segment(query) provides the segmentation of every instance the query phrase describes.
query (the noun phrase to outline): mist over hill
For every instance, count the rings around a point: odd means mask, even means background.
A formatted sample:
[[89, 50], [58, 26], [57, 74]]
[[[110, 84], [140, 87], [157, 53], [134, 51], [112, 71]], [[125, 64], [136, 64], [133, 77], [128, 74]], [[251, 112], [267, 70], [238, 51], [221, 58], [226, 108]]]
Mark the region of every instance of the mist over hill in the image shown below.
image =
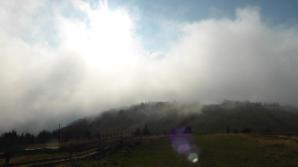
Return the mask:
[[123, 132], [132, 133], [145, 127], [149, 129], [151, 133], [166, 133], [174, 128], [186, 126], [190, 126], [194, 132], [204, 133], [239, 132], [270, 133], [298, 133], [298, 109], [294, 107], [282, 106], [278, 104], [267, 104], [247, 102], [224, 101], [223, 103], [210, 105], [201, 105], [197, 103], [192, 103], [184, 104], [173, 102], [159, 102], [143, 103], [127, 107], [107, 111], [102, 114], [92, 117], [83, 118], [72, 123], [62, 129], [62, 133], [66, 136], [70, 136], [74, 135], [77, 137], [87, 135], [93, 136], [100, 134], [105, 134]]
[[[148, 5], [144, 4], [142, 9], [126, 7], [126, 3], [109, 8], [108, 3], [104, 3], [93, 6], [97, 0], [53, 1], [44, 0], [27, 2], [18, 0], [0, 1], [0, 23], [0, 42], [1, 46], [0, 55], [0, 133], [21, 127], [20, 130], [34, 132], [44, 129], [52, 129], [58, 127], [59, 122], [68, 123], [73, 120], [103, 111], [112, 107], [135, 104], [144, 101], [173, 101], [186, 102], [198, 100], [203, 103], [218, 103], [225, 99], [244, 101], [278, 102], [282, 104], [298, 105], [298, 79], [297, 74], [298, 68], [298, 33], [297, 24], [288, 24], [284, 21], [290, 16], [294, 21], [297, 14], [290, 14], [275, 25], [266, 21], [272, 17], [265, 15], [267, 4], [258, 5], [242, 2], [230, 8], [229, 14], [222, 13], [219, 17], [208, 14], [204, 17], [194, 14], [189, 15], [194, 19], [177, 20], [173, 12], [163, 19], [156, 19], [152, 16], [147, 18], [147, 10], [154, 15], [158, 13], [163, 18], [164, 10], [148, 10]], [[208, 6], [202, 7], [202, 2], [194, 0], [190, 6], [191, 10], [200, 11], [197, 7], [208, 10]], [[178, 10], [185, 1], [176, 1], [174, 11]], [[146, 19], [138, 18], [142, 11], [146, 13]], [[155, 47], [162, 47], [154, 50], [147, 44], [148, 40]], [[298, 5], [288, 2], [283, 4], [293, 7]], [[156, 2], [144, 1], [153, 5], [161, 5]], [[223, 2], [216, 2], [220, 7]], [[165, 9], [172, 5], [164, 5]], [[286, 12], [298, 11], [293, 9]], [[273, 10], [275, 14], [282, 14]], [[152, 29], [151, 24], [157, 26]], [[209, 6], [214, 9], [214, 5]], [[158, 21], [153, 24], [153, 20]]]

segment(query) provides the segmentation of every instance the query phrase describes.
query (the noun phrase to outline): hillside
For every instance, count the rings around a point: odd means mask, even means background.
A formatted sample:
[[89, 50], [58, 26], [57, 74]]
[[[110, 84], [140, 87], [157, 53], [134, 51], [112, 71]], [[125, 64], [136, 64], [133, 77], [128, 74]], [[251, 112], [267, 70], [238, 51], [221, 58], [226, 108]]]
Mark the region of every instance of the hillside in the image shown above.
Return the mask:
[[182, 126], [190, 126], [194, 132], [214, 133], [221, 132], [239, 132], [276, 133], [298, 133], [298, 112], [296, 108], [292, 107], [286, 107], [275, 104], [268, 104], [226, 101], [221, 104], [211, 105], [205, 105], [201, 106], [195, 103], [187, 104], [182, 104], [166, 102], [160, 102], [144, 103], [120, 109], [116, 109], [104, 112], [104, 113], [94, 117], [85, 118], [78, 120], [63, 128], [62, 133], [66, 136], [80, 137], [83, 136], [95, 136], [99, 134], [104, 134], [124, 132], [132, 133], [144, 129], [145, 127], [149, 129], [151, 133], [165, 133], [174, 128]]

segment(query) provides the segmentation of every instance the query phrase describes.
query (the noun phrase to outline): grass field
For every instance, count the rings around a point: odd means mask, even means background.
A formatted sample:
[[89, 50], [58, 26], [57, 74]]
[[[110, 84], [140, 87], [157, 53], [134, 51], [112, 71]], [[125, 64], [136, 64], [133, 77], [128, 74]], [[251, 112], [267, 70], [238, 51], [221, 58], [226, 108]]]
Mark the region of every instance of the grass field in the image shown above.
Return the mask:
[[[57, 165], [61, 167], [78, 166], [87, 167], [100, 166], [115, 167], [119, 166], [126, 167], [191, 167], [195, 166], [204, 167], [282, 167], [298, 167], [298, 137], [290, 136], [275, 136], [232, 134], [214, 134], [210, 135], [194, 135], [193, 140], [199, 149], [199, 162], [195, 163], [190, 162], [187, 157], [179, 154], [173, 149], [169, 137], [152, 137], [144, 139], [142, 143], [133, 147], [123, 147], [122, 149], [108, 152], [106, 154], [103, 158], [99, 159], [91, 158], [84, 160], [78, 160], [74, 162], [69, 162]], [[55, 154], [39, 154], [14, 157], [12, 160], [13, 163], [20, 163], [31, 160], [31, 161], [49, 158], [64, 156], [69, 153], [57, 153]], [[2, 158], [0, 161], [0, 166], [5, 162]]]
[[[298, 167], [298, 139], [293, 137], [273, 136], [249, 135], [243, 135], [239, 134], [237, 135], [217, 134], [215, 135], [198, 135], [194, 136], [196, 143], [200, 149], [200, 159], [198, 163], [191, 163], [185, 156], [179, 155], [172, 148], [168, 138], [159, 138], [147, 139], [141, 144], [130, 150], [124, 149], [116, 152], [110, 153], [101, 160], [84, 160], [75, 163], [79, 166], [83, 166], [87, 167], [92, 166], [108, 166], [137, 167], [190, 167], [194, 166], [205, 167], [280, 167]], [[58, 166], [72, 166], [69, 164], [62, 164]]]

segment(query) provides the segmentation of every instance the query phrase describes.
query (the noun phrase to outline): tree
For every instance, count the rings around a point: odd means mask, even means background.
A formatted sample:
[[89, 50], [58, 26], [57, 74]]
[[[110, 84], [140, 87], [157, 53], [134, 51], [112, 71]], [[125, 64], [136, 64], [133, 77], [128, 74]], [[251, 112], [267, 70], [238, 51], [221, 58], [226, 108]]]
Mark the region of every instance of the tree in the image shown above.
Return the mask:
[[14, 154], [18, 151], [20, 142], [19, 144], [19, 141], [18, 143], [19, 137], [16, 131], [13, 131], [5, 133], [1, 136], [1, 143], [0, 141], [1, 147], [2, 152], [3, 150], [3, 155], [5, 159], [5, 164], [8, 165], [10, 161], [10, 160]]
[[226, 127], [226, 133], [230, 133], [230, 127], [228, 127], [230, 126]]
[[252, 131], [253, 130], [249, 128], [245, 128], [240, 132], [245, 133], [251, 133]]
[[41, 143], [43, 143], [51, 139], [52, 138], [52, 134], [48, 131], [44, 130], [40, 132], [37, 136], [37, 141]]
[[133, 132], [134, 136], [140, 136], [141, 135], [141, 131], [138, 127], [134, 132], [134, 134]]
[[149, 129], [147, 125], [148, 124], [146, 124], [143, 129], [142, 132], [143, 135], [150, 135], [151, 134]]
[[192, 130], [190, 126], [186, 126], [184, 130], [184, 133], [187, 134], [191, 134], [192, 132]]

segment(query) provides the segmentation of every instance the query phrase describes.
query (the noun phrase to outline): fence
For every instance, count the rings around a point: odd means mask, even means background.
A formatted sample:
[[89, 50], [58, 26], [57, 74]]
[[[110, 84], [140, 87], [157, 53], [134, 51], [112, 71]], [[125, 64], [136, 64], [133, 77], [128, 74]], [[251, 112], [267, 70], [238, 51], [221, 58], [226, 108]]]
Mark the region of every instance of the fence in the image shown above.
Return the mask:
[[[36, 158], [32, 160], [26, 160], [18, 162], [11, 161], [13, 162], [9, 163], [10, 164], [4, 163], [3, 166], [48, 166], [69, 161], [78, 160], [93, 157], [99, 159], [103, 157], [107, 153], [105, 152], [114, 151], [124, 147], [132, 147], [140, 143], [143, 137], [139, 136], [134, 136], [129, 133], [110, 133], [108, 134], [104, 134], [99, 137], [94, 141], [81, 144], [71, 144], [57, 148], [49, 148], [23, 149], [19, 150], [14, 153], [14, 158], [21, 157], [37, 155], [35, 156], [38, 157], [38, 155], [49, 155], [43, 158]], [[6, 156], [4, 153], [0, 153], [0, 160], [5, 161]], [[7, 160], [10, 162], [10, 159], [14, 160], [11, 157]]]

